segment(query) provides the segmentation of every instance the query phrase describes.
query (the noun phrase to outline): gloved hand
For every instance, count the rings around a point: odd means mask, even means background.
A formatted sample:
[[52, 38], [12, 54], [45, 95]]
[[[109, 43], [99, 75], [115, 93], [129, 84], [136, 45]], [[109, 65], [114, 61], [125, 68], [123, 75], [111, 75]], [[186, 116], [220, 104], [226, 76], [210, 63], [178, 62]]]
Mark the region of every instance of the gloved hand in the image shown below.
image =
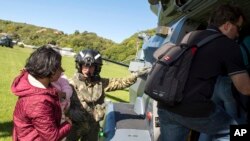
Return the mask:
[[104, 102], [102, 105], [98, 104], [96, 105], [93, 112], [93, 116], [96, 122], [98, 122], [104, 118], [105, 112], [106, 111], [105, 108], [106, 106]]
[[135, 76], [138, 77], [142, 76], [149, 73], [151, 69], [151, 67], [144, 67], [135, 72], [134, 73]]

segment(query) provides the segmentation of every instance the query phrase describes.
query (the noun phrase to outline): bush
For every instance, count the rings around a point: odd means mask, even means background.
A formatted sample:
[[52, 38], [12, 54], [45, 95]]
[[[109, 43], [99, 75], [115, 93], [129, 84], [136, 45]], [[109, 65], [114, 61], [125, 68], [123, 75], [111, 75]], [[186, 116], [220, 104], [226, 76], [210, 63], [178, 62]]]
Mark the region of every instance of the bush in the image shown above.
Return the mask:
[[19, 47], [24, 48], [24, 46], [25, 45], [22, 44], [18, 45]]

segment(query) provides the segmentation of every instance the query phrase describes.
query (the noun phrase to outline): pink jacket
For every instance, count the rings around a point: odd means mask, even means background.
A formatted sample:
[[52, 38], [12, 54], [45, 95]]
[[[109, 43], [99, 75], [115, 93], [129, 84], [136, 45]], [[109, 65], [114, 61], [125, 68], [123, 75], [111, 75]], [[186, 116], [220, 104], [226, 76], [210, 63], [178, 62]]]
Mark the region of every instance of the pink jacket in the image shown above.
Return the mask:
[[28, 80], [28, 72], [24, 71], [17, 77], [16, 77], [12, 84], [11, 88], [12, 92], [20, 98], [16, 101], [16, 106], [13, 115], [14, 128], [13, 129], [13, 141], [20, 141], [57, 141], [61, 139], [67, 135], [71, 129], [71, 125], [67, 122], [60, 124], [61, 117], [62, 115], [59, 103], [59, 99], [55, 88], [51, 86], [51, 87], [44, 89], [35, 87], [30, 84]]
[[58, 90], [65, 93], [66, 94], [66, 98], [62, 100], [60, 100], [60, 104], [63, 111], [66, 109], [68, 109], [70, 105], [70, 99], [72, 95], [73, 91], [72, 88], [69, 83], [66, 76], [63, 74], [56, 82], [52, 82], [52, 85]]

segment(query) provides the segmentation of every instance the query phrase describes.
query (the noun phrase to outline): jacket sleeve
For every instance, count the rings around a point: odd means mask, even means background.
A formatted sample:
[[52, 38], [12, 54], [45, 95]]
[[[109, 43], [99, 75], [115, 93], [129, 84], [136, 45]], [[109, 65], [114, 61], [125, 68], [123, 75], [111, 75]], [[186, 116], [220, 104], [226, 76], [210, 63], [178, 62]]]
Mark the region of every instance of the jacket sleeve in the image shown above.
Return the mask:
[[135, 75], [131, 74], [129, 77], [125, 78], [113, 78], [107, 79], [103, 78], [103, 86], [105, 91], [108, 92], [108, 91], [121, 90], [126, 88], [130, 86], [136, 82], [137, 78]]
[[59, 121], [56, 121], [56, 117], [59, 115], [55, 115], [55, 104], [48, 100], [43, 100], [45, 101], [40, 101], [34, 104], [29, 116], [30, 117], [31, 117], [32, 124], [38, 133], [40, 137], [44, 139], [45, 140], [53, 141], [57, 141], [61, 139], [66, 136], [69, 132], [71, 128], [71, 125], [67, 122], [63, 123], [62, 125], [58, 126], [58, 122], [60, 123], [60, 119], [58, 119]]

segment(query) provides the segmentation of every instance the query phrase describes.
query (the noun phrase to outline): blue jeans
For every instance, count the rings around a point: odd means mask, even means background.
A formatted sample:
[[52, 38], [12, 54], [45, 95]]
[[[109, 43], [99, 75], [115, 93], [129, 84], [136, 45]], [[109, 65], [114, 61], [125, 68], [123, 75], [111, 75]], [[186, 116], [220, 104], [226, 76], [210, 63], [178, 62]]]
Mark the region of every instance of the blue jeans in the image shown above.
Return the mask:
[[[227, 113], [234, 119], [236, 120], [238, 124], [246, 124], [246, 119], [247, 113], [240, 107], [238, 105], [232, 93], [231, 87], [232, 83], [231, 79], [227, 76], [222, 76], [218, 77], [216, 82], [213, 94], [212, 99], [217, 105], [222, 107], [225, 111]], [[209, 135], [205, 134], [201, 134], [199, 140], [200, 141], [211, 141], [212, 139], [213, 138]]]
[[209, 117], [201, 118], [192, 118], [179, 115], [168, 111], [164, 109], [158, 109], [158, 113], [160, 122], [161, 140], [164, 141], [186, 141], [187, 138], [189, 133], [190, 129], [192, 129], [199, 132], [204, 133], [211, 135], [214, 140], [221, 141], [229, 141], [230, 133], [230, 125], [235, 124], [237, 124], [222, 108], [217, 106], [214, 112]]
[[246, 124], [246, 119], [247, 113], [240, 107], [238, 105], [232, 93], [231, 87], [232, 83], [231, 79], [227, 76], [219, 76], [215, 85], [214, 91], [212, 99], [215, 103], [224, 108], [225, 111], [239, 123], [237, 124]]

